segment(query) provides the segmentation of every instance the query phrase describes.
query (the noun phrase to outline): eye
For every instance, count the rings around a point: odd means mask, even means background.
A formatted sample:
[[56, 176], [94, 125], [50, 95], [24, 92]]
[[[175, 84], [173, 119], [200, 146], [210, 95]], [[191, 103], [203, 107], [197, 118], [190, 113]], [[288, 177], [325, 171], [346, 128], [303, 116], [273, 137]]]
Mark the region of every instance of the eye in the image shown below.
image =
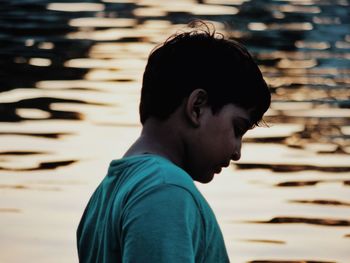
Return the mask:
[[232, 122], [233, 127], [234, 131], [236, 137], [243, 137], [244, 135], [248, 130], [253, 128], [248, 120], [241, 118], [237, 118], [239, 119], [234, 119]]

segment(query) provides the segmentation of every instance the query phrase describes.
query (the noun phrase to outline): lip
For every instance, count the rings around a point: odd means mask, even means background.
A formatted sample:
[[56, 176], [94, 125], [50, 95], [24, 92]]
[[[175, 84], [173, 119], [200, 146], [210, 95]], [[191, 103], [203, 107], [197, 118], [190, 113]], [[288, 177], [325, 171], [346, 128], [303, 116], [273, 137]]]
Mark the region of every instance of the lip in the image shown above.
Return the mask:
[[216, 167], [214, 171], [217, 175], [218, 174], [221, 172], [222, 168], [219, 166], [220, 167]]
[[230, 164], [230, 162], [225, 162], [227, 163], [221, 164], [221, 165], [216, 167], [214, 170], [215, 173], [217, 174], [221, 172], [223, 167], [224, 168], [225, 168], [229, 166]]
[[222, 166], [226, 168], [227, 167], [230, 165], [230, 161], [227, 162]]

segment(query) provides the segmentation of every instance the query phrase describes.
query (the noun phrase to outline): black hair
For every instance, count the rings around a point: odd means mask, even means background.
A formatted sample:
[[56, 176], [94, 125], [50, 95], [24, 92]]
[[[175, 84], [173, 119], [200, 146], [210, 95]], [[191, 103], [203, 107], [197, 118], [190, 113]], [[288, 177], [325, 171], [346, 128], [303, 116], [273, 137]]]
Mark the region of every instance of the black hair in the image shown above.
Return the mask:
[[244, 108], [252, 110], [251, 117], [255, 125], [258, 125], [270, 105], [271, 97], [267, 84], [264, 80], [260, 70], [249, 53], [244, 46], [234, 40], [225, 38], [222, 34], [216, 33], [215, 29], [211, 30], [207, 23], [201, 21], [190, 24], [191, 31], [174, 34], [151, 52], [143, 77], [140, 107], [140, 115], [141, 123], [144, 124], [147, 119], [152, 116], [162, 120], [167, 119], [181, 104], [184, 98], [188, 97], [193, 90], [200, 88], [206, 90], [208, 95], [208, 103], [215, 114], [225, 105], [231, 103]]

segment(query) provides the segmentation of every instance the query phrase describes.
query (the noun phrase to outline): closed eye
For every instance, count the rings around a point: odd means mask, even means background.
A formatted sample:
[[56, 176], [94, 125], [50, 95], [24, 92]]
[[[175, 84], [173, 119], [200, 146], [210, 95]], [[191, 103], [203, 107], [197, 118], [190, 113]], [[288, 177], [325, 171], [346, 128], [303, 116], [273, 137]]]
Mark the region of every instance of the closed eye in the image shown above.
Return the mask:
[[236, 136], [240, 136], [241, 137], [249, 130], [253, 129], [256, 126], [254, 125], [250, 126], [249, 124], [245, 122], [243, 123], [237, 122], [239, 123], [233, 124], [234, 126], [234, 131]]
[[235, 125], [234, 130], [236, 136], [243, 136], [245, 134], [246, 130], [240, 127], [236, 127], [239, 125]]

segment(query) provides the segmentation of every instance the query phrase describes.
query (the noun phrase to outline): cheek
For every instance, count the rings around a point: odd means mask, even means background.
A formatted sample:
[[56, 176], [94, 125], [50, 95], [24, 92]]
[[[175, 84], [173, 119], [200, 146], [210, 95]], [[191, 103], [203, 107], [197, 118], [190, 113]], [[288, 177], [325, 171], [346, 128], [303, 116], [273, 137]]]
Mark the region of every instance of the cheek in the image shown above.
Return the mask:
[[212, 155], [213, 159], [216, 159], [229, 158], [235, 150], [237, 146], [237, 140], [230, 131], [221, 131], [221, 133], [217, 134], [215, 138], [211, 139], [214, 141], [211, 144], [211, 150], [210, 154]]
[[223, 142], [224, 146], [222, 146], [226, 149], [226, 153], [231, 155], [235, 152], [239, 150], [240, 150], [241, 146], [241, 142], [242, 138], [240, 137], [235, 136], [234, 132], [231, 131], [226, 134], [225, 142]]
[[241, 153], [242, 141], [242, 137], [239, 138], [237, 138], [235, 142], [234, 149], [234, 153], [238, 153], [240, 157]]
[[233, 128], [228, 128], [224, 130], [223, 133], [222, 139], [226, 141], [227, 146], [231, 146], [235, 144], [236, 144], [237, 138], [235, 135]]

